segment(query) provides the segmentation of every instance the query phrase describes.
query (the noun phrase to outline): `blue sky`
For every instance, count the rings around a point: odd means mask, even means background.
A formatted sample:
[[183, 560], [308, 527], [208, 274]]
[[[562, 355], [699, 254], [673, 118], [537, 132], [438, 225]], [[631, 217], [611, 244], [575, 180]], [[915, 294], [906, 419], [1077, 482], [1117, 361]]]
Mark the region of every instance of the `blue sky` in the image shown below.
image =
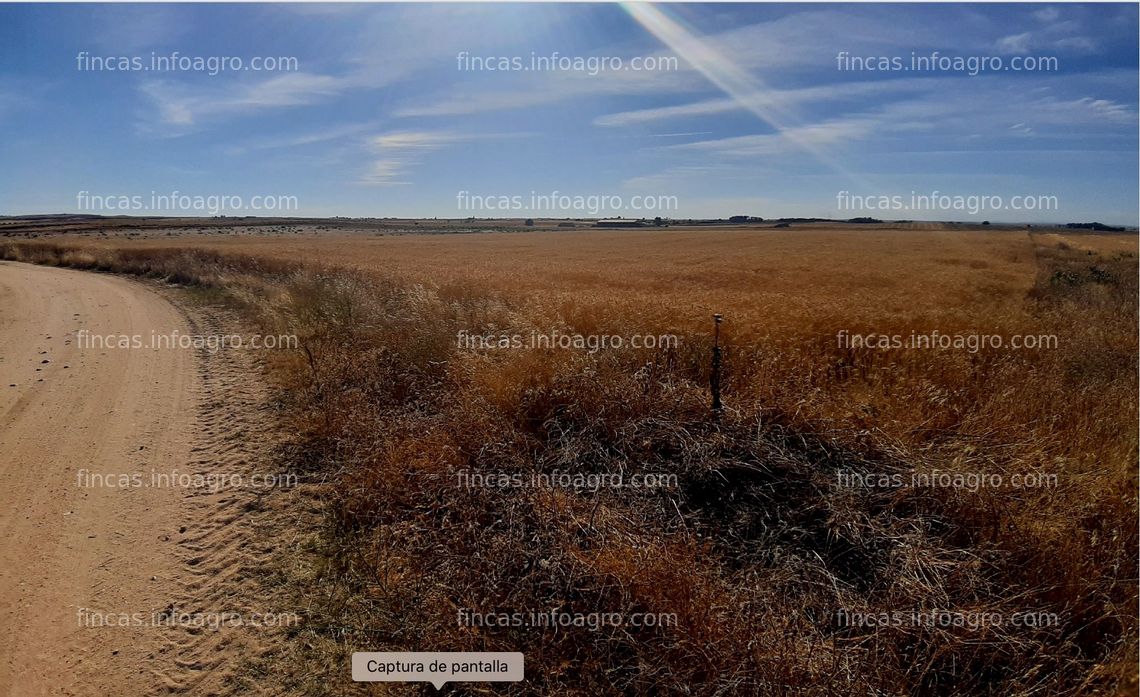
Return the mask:
[[[1092, 221], [1138, 224], [1137, 5], [975, 5], [687, 5], [545, 4], [244, 5], [0, 5], [0, 214], [77, 212], [77, 192], [121, 196], [177, 191], [192, 195], [295, 196], [299, 215], [492, 217], [458, 208], [457, 195], [524, 197], [538, 194], [675, 197], [670, 217], [801, 216], [1018, 221]], [[877, 211], [840, 209], [838, 195], [845, 191], [858, 196], [962, 195], [1056, 197], [1057, 211]], [[296, 57], [296, 70], [272, 72], [81, 71], [79, 55], [104, 57], [168, 55], [176, 50], [181, 56]], [[1056, 71], [841, 71], [839, 53], [863, 57], [928, 55], [999, 58], [1056, 57]], [[473, 57], [551, 56], [615, 59], [678, 57], [676, 70], [574, 70], [482, 71], [460, 69], [460, 53]], [[583, 214], [534, 211], [554, 218]]]

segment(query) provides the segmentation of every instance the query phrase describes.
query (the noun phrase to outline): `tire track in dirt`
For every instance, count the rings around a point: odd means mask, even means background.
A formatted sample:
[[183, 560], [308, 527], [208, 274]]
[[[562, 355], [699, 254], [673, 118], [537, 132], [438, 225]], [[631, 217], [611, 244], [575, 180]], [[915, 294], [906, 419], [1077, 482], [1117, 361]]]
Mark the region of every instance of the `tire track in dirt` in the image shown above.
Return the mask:
[[[295, 615], [295, 608], [283, 606], [265, 586], [263, 573], [271, 567], [277, 544], [276, 507], [268, 502], [286, 493], [271, 487], [223, 486], [216, 490], [204, 489], [190, 493], [187, 502], [191, 522], [178, 550], [186, 573], [180, 580], [180, 593], [173, 605], [181, 612], [239, 616], [245, 625], [213, 628], [188, 625], [168, 636], [165, 650], [177, 656], [177, 671], [157, 676], [165, 691], [197, 695], [274, 694], [274, 689], [247, 670], [250, 662], [269, 661], [275, 655], [284, 626], [280, 619]], [[254, 476], [277, 477], [287, 474], [273, 464], [275, 422], [265, 382], [256, 377], [263, 370], [256, 352], [223, 350], [213, 353], [201, 348], [197, 365], [203, 394], [197, 421], [197, 438], [187, 469], [196, 474], [237, 475], [246, 483]], [[232, 335], [238, 320], [218, 310], [189, 307], [188, 319], [196, 335]], [[266, 614], [273, 617], [258, 621], [265, 626], [250, 626], [247, 621]]]

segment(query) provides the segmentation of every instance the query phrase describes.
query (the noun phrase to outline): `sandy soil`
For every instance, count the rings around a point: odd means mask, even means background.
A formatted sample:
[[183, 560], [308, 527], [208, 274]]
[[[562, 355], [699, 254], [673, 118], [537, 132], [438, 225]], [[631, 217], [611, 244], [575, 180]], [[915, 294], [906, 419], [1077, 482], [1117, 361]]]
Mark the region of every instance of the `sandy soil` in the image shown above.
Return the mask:
[[[257, 584], [252, 570], [270, 550], [252, 545], [246, 514], [251, 493], [243, 491], [208, 492], [156, 482], [151, 472], [236, 471], [258, 461], [253, 452], [258, 396], [249, 390], [248, 357], [207, 358], [191, 349], [131, 349], [82, 347], [76, 333], [83, 330], [99, 335], [203, 332], [193, 319], [146, 285], [113, 276], [0, 262], [0, 628], [0, 695], [139, 695], [160, 692], [220, 694], [240, 661], [263, 654], [263, 633], [243, 629], [212, 631], [160, 624], [171, 608], [211, 611], [249, 611]], [[94, 475], [137, 475], [145, 485], [109, 486]]]
[[79, 272], [4, 263], [0, 267], [0, 447], [0, 624], [8, 629], [0, 637], [0, 684], [8, 695], [126, 693], [123, 688], [147, 673], [158, 648], [156, 632], [142, 627], [90, 627], [86, 612], [135, 613], [161, 609], [179, 568], [174, 550], [180, 529], [180, 492], [173, 487], [100, 487], [84, 473], [118, 474], [163, 469], [188, 460], [195, 418], [193, 353], [171, 350], [97, 350], [81, 348], [75, 333], [115, 334], [188, 329], [182, 316], [163, 298], [123, 279]]

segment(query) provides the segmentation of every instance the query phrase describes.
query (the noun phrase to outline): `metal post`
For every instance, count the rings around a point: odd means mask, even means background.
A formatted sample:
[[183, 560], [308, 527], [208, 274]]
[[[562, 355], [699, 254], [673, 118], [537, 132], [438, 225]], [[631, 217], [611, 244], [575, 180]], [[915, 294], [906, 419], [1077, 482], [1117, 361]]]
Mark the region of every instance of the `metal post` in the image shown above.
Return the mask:
[[722, 321], [722, 315], [718, 314], [714, 314], [714, 345], [712, 355], [712, 370], [710, 380], [710, 385], [712, 396], [712, 409], [714, 418], [719, 418], [722, 408], [720, 385], [721, 353], [721, 349], [719, 345], [719, 327]]

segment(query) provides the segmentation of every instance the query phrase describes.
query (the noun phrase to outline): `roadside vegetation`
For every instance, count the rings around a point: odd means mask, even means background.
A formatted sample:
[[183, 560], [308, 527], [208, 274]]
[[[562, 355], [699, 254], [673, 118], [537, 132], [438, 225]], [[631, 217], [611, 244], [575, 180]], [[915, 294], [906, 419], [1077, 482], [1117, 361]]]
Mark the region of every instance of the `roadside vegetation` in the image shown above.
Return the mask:
[[[451, 685], [455, 694], [581, 695], [906, 694], [914, 695], [1111, 694], [1137, 690], [1137, 254], [1079, 248], [1049, 237], [1009, 237], [1009, 246], [946, 262], [947, 273], [982, 268], [994, 279], [970, 291], [968, 303], [915, 275], [890, 281], [899, 299], [878, 300], [875, 287], [845, 293], [771, 276], [737, 281], [789, 299], [749, 305], [724, 300], [713, 279], [693, 283], [689, 305], [635, 279], [598, 287], [595, 267], [565, 269], [588, 277], [589, 295], [537, 290], [516, 279], [483, 274], [475, 282], [447, 265], [389, 273], [181, 246], [143, 248], [0, 241], [3, 259], [143, 276], [203, 289], [270, 331], [298, 334], [302, 350], [271, 355], [270, 373], [293, 440], [281, 454], [289, 468], [323, 482], [319, 536], [305, 558], [282, 561], [282, 593], [303, 603], [305, 618], [276, 671], [297, 694], [328, 694], [330, 680], [343, 685], [352, 651], [523, 651], [528, 680], [518, 685]], [[840, 345], [837, 332], [908, 334], [930, 330], [1057, 336], [1056, 349], [886, 350]], [[456, 339], [462, 334], [527, 336], [554, 331], [578, 335], [675, 335], [677, 344], [648, 350], [470, 349]], [[462, 474], [559, 474], [667, 475], [675, 487], [589, 489], [468, 485]], [[545, 613], [671, 616], [664, 626], [470, 626], [472, 613]], [[711, 323], [706, 308], [724, 312], [724, 413], [710, 412]], [[912, 611], [989, 618], [976, 627], [850, 621]], [[893, 486], [919, 475], [961, 482], [1002, 481], [1002, 486]], [[914, 307], [964, 303], [952, 314], [922, 317], [900, 309], [910, 298]], [[1043, 484], [1013, 488], [1008, 483], [1028, 474]], [[853, 260], [875, 274], [877, 259]], [[431, 687], [389, 686], [392, 694]]]

